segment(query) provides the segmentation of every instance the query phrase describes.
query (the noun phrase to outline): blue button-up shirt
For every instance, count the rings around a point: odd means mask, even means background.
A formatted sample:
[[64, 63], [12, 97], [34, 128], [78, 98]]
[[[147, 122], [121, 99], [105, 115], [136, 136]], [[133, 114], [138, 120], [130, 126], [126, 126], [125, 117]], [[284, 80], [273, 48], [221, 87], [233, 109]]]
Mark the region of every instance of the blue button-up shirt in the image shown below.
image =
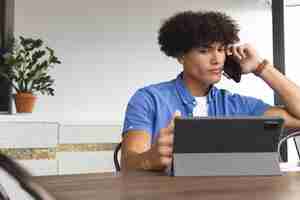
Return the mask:
[[[181, 72], [176, 79], [170, 81], [148, 86], [140, 89], [132, 96], [128, 104], [126, 111], [123, 129], [123, 134], [125, 134], [129, 131], [136, 130], [141, 130], [145, 131], [151, 135], [151, 144], [155, 141], [160, 129], [166, 127], [172, 118], [176, 110], [180, 111], [182, 117], [189, 117], [193, 116], [193, 110], [197, 103], [195, 99], [186, 87]], [[208, 116], [260, 116], [271, 106], [260, 100], [252, 97], [244, 96], [237, 94], [233, 94], [226, 90], [217, 88], [212, 85], [207, 96], [208, 112]]]

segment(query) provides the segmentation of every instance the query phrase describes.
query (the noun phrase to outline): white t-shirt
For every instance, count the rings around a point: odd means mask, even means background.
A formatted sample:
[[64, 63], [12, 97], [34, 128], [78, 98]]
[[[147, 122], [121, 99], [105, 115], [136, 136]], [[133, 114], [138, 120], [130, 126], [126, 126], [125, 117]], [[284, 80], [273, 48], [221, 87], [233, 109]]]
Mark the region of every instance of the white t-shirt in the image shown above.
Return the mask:
[[199, 117], [208, 116], [208, 109], [207, 100], [207, 96], [204, 96], [200, 97], [194, 97], [196, 101], [197, 105], [194, 107], [193, 114], [194, 117]]

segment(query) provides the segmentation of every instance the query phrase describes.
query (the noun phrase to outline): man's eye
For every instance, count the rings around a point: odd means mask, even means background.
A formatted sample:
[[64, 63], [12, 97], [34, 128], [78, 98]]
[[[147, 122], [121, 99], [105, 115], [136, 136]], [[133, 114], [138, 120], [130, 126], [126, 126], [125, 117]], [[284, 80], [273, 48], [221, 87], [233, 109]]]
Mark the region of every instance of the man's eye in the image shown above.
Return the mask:
[[203, 48], [199, 48], [198, 51], [198, 52], [203, 54], [208, 52], [208, 49]]
[[219, 48], [218, 51], [220, 52], [224, 52], [225, 50], [225, 48]]

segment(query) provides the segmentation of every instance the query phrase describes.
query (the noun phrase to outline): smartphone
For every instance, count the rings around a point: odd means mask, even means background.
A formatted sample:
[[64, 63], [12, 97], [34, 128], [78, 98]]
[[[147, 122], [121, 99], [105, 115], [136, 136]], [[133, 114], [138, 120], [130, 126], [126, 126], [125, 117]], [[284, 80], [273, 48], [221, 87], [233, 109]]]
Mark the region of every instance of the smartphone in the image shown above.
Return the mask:
[[223, 73], [228, 79], [232, 79], [236, 82], [239, 83], [241, 81], [241, 77], [242, 73], [240, 65], [233, 57], [234, 56], [226, 56], [226, 57], [223, 70], [224, 71]]

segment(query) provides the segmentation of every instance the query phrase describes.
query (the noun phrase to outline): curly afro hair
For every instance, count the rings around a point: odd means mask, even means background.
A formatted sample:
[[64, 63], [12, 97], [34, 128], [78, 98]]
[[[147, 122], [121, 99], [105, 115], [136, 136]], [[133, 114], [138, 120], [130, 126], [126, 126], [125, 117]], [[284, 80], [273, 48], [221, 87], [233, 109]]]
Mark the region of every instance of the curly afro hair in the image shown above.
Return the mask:
[[184, 11], [176, 14], [168, 19], [164, 22], [159, 30], [158, 41], [161, 50], [168, 56], [176, 58], [194, 48], [205, 46], [209, 46], [211, 44], [215, 42], [219, 42], [225, 45], [233, 44], [239, 41], [239, 35], [238, 37], [239, 28], [235, 21], [228, 16], [223, 13], [219, 12], [209, 11], [200, 11], [196, 12], [190, 11]]

